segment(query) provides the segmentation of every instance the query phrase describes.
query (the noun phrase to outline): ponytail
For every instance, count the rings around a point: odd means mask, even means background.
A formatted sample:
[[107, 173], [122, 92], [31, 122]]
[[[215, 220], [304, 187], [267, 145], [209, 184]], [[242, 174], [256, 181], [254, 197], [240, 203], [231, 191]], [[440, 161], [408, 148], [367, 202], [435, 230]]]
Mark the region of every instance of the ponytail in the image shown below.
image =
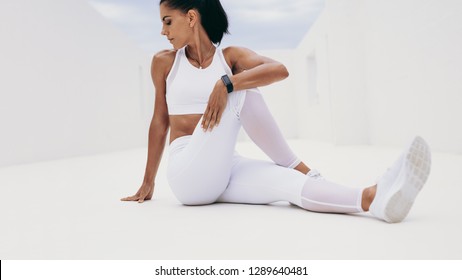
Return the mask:
[[224, 35], [225, 34], [229, 34], [228, 27], [229, 25], [227, 15], [222, 6], [219, 0], [191, 0], [187, 1], [183, 0], [160, 0], [159, 5], [165, 3], [169, 8], [180, 10], [185, 13], [192, 9], [196, 9], [201, 16], [201, 23], [209, 37], [211, 41], [215, 44], [220, 44]]

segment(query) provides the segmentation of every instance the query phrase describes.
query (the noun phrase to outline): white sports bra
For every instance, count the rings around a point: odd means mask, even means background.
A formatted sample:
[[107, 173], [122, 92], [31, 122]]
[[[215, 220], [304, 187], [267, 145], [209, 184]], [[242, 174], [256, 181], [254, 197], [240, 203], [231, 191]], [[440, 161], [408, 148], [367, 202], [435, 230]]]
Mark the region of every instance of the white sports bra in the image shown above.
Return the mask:
[[222, 49], [217, 48], [213, 57], [212, 63], [205, 69], [200, 69], [193, 66], [186, 57], [185, 50], [185, 46], [177, 51], [172, 68], [166, 80], [166, 99], [169, 115], [199, 114], [203, 114], [207, 106], [209, 97], [217, 81], [225, 74], [232, 75], [232, 71], [227, 64], [224, 58]]

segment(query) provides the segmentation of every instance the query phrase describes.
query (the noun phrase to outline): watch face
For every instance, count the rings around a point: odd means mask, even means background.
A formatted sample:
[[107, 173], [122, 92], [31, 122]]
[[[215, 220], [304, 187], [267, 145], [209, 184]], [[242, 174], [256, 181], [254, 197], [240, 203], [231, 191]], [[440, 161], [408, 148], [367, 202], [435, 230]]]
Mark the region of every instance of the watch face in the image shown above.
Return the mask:
[[233, 85], [229, 77], [227, 76], [229, 75], [223, 75], [225, 76], [221, 76], [223, 77], [221, 78], [223, 82], [227, 89], [227, 92], [230, 93], [233, 91]]

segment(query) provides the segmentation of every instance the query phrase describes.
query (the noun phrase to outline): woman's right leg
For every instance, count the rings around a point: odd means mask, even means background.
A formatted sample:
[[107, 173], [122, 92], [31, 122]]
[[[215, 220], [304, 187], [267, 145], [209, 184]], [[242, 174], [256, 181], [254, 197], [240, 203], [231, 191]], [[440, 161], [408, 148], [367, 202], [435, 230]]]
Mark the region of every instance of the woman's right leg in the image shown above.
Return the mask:
[[218, 202], [244, 203], [255, 204], [265, 204], [278, 201], [288, 201], [305, 209], [318, 212], [339, 213], [354, 213], [370, 210], [372, 215], [390, 223], [401, 222], [408, 214], [418, 194], [424, 185], [430, 173], [431, 165], [431, 154], [429, 146], [423, 138], [417, 136], [404, 151], [395, 163], [384, 174], [376, 186], [362, 189], [351, 188], [327, 181], [323, 179], [314, 179], [309, 176], [305, 176], [296, 171], [267, 162], [248, 159], [238, 156], [234, 157], [230, 184], [224, 193], [218, 198]]
[[271, 162], [250, 159], [239, 156], [235, 156], [233, 162], [233, 168], [231, 174], [231, 178], [228, 187], [216, 202], [242, 203], [255, 204], [266, 204], [278, 201], [287, 201], [310, 211], [334, 213], [352, 213], [363, 212], [361, 206], [363, 189], [352, 188], [331, 182], [324, 179], [314, 179], [299, 172], [285, 167], [279, 166]]

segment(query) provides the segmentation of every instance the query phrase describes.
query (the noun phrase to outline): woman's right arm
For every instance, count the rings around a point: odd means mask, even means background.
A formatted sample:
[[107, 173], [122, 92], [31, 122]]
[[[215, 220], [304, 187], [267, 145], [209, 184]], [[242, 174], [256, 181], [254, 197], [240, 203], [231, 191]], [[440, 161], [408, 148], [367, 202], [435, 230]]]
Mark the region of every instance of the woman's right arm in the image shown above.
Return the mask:
[[133, 201], [144, 202], [144, 200], [150, 200], [153, 195], [156, 175], [162, 158], [169, 126], [168, 111], [166, 101], [166, 77], [170, 70], [173, 63], [174, 53], [172, 57], [172, 51], [161, 51], [153, 57], [151, 68], [151, 74], [155, 90], [155, 96], [154, 113], [149, 130], [148, 151], [146, 168], [143, 183], [135, 195], [120, 199], [123, 201]]

